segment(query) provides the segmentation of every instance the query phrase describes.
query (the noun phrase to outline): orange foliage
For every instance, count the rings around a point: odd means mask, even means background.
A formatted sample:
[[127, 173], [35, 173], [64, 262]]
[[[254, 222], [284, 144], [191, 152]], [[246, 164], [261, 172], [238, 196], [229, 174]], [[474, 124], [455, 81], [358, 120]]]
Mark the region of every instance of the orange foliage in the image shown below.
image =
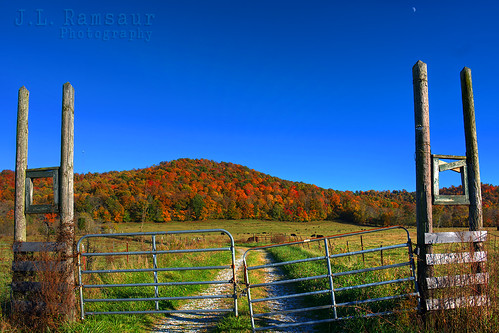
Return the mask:
[[[405, 191], [348, 191], [342, 192], [297, 182], [287, 181], [261, 173], [243, 166], [225, 162], [218, 162], [202, 159], [181, 159], [142, 169], [118, 172], [75, 174], [75, 206], [77, 213], [89, 213], [94, 219], [109, 222], [151, 221], [160, 222], [217, 219], [259, 219], [301, 221], [341, 219], [357, 223], [377, 225], [415, 225], [415, 194]], [[482, 189], [485, 225], [497, 225], [499, 217], [499, 186], [483, 184]], [[434, 207], [435, 220], [442, 226], [461, 225], [468, 215], [463, 207]], [[11, 208], [14, 198], [14, 171], [5, 170], [0, 173], [0, 202], [9, 202]], [[52, 197], [49, 190], [43, 191], [38, 202], [50, 201]], [[441, 193], [451, 194], [460, 192], [459, 186], [442, 189]], [[4, 210], [0, 220], [13, 220], [12, 211]], [[47, 219], [54, 220], [54, 216], [46, 216]]]

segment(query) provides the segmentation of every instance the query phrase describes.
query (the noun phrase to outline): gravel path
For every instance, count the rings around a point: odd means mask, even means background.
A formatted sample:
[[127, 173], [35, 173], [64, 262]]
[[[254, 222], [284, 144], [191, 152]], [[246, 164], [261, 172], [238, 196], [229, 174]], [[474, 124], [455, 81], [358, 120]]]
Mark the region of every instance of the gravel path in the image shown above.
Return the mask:
[[[187, 313], [178, 313], [176, 314], [171, 314], [161, 322], [157, 326], [152, 332], [161, 333], [199, 332], [206, 332], [213, 328], [224, 314], [216, 313], [193, 314]], [[221, 308], [224, 302], [232, 302], [232, 299], [201, 299], [194, 300], [182, 306], [179, 310], [212, 309]], [[233, 292], [233, 286], [228, 284], [212, 285], [206, 290], [198, 295], [212, 295], [229, 294]], [[221, 271], [214, 280], [230, 280], [232, 277], [232, 272], [229, 268]], [[242, 268], [242, 254], [238, 253], [238, 257], [236, 261], [236, 275], [238, 270]]]
[[[151, 331], [157, 333], [208, 332], [215, 327], [222, 315], [217, 313], [209, 314], [188, 314], [181, 313], [177, 314], [170, 314]], [[199, 300], [194, 300], [182, 306], [179, 310], [212, 309], [221, 307], [222, 303], [231, 300], [223, 299], [201, 299]], [[293, 322], [301, 322], [311, 320], [296, 314], [284, 314], [268, 317], [265, 326], [270, 325], [283, 324]], [[266, 302], [269, 309], [268, 311], [276, 311], [300, 307], [299, 302], [295, 299], [283, 299]], [[280, 285], [274, 285], [268, 288], [268, 297], [290, 294], [296, 293], [289, 285], [285, 284]], [[232, 292], [232, 285], [223, 284], [225, 285], [212, 285], [200, 295], [228, 294]], [[284, 274], [279, 267], [270, 267], [265, 270], [265, 282], [269, 282], [279, 280], [284, 278]], [[314, 332], [313, 328], [308, 326], [292, 327], [279, 330], [286, 332]], [[223, 270], [217, 275], [216, 280], [228, 280], [232, 278], [232, 274], [231, 270]], [[238, 253], [238, 257], [236, 261], [236, 272], [242, 269], [242, 253]], [[262, 252], [266, 262], [272, 262], [272, 258], [268, 252]]]

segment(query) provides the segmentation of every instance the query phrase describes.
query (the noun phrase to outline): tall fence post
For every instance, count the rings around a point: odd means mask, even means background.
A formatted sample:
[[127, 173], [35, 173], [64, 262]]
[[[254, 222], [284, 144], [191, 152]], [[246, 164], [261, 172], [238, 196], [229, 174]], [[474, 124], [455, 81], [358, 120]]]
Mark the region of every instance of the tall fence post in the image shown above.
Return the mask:
[[68, 309], [68, 320], [73, 321], [76, 317], [76, 309], [75, 307], [76, 301], [73, 289], [75, 285], [74, 280], [74, 273], [73, 269], [74, 265], [73, 251], [74, 243], [74, 89], [69, 82], [63, 85], [62, 119], [61, 148], [60, 187], [60, 196], [61, 200], [60, 213], [61, 223], [59, 236], [61, 241], [64, 245], [63, 256], [66, 261], [66, 274], [65, 278], [68, 291], [66, 308]]
[[469, 209], [469, 229], [472, 231], [479, 230], [483, 228], [482, 200], [478, 153], [477, 138], [474, 104], [472, 85], [471, 70], [466, 67], [460, 72], [464, 121], [466, 148], [466, 155], [468, 174], [469, 197], [470, 202]]
[[433, 252], [430, 246], [425, 244], [425, 233], [431, 233], [433, 228], [432, 217], [432, 195], [431, 191], [432, 187], [431, 176], [431, 150], [430, 141], [429, 118], [428, 84], [427, 71], [427, 65], [420, 60], [412, 67], [413, 77], [414, 101], [415, 129], [416, 167], [416, 210], [417, 232], [417, 253], [418, 257], [417, 268], [417, 278], [421, 295], [421, 302], [423, 313], [426, 309], [426, 300], [427, 296], [426, 277], [432, 276], [432, 268], [426, 265], [426, 254]]
[[26, 191], [25, 187], [27, 163], [28, 139], [28, 121], [29, 99], [29, 92], [24, 86], [19, 89], [18, 96], [17, 132], [16, 135], [16, 150], [15, 189], [15, 202], [14, 225], [14, 242], [26, 242], [26, 227], [25, 204], [25, 195]]
[[[475, 117], [474, 102], [472, 85], [471, 70], [466, 67], [460, 73], [464, 123], [466, 147], [466, 157], [468, 173], [469, 201], [470, 201], [469, 210], [469, 231], [475, 231], [483, 229], [483, 217], [482, 204], [481, 185], [479, 167], [477, 137]], [[486, 272], [485, 263], [479, 263], [474, 267], [476, 273]], [[478, 252], [484, 250], [483, 242], [474, 243], [474, 250]]]

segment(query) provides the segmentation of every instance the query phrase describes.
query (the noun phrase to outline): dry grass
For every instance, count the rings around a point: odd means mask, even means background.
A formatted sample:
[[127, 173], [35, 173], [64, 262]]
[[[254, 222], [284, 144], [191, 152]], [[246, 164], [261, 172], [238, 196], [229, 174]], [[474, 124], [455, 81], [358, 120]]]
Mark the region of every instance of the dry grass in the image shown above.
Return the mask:
[[56, 254], [43, 252], [35, 259], [38, 261], [37, 268], [38, 272], [30, 275], [24, 280], [37, 283], [33, 289], [23, 294], [14, 295], [15, 300], [23, 303], [13, 302], [12, 321], [16, 323], [17, 329], [39, 332], [56, 329], [64, 322], [71, 311], [66, 304], [70, 304], [71, 295], [74, 291], [68, 290], [67, 279], [68, 271], [62, 270], [54, 269], [54, 263], [62, 263], [61, 253]]
[[[499, 250], [493, 241], [489, 241], [485, 243], [485, 249], [487, 252], [487, 262], [482, 266], [474, 264], [463, 264], [441, 265], [435, 269], [435, 276], [467, 276], [461, 280], [466, 285], [458, 287], [444, 288], [434, 291], [432, 297], [443, 299], [453, 299], [465, 297], [484, 295], [488, 297], [489, 301], [481, 306], [475, 306], [461, 307], [450, 310], [439, 310], [430, 312], [427, 316], [423, 328], [438, 332], [497, 332], [499, 325], [499, 305], [498, 301], [499, 289], [499, 266], [498, 262], [499, 256]], [[435, 249], [435, 251], [447, 253], [474, 252], [474, 249], [467, 244], [460, 244], [451, 246], [445, 245], [440, 248]], [[474, 284], [468, 277], [480, 270], [487, 272], [489, 277], [487, 284]]]

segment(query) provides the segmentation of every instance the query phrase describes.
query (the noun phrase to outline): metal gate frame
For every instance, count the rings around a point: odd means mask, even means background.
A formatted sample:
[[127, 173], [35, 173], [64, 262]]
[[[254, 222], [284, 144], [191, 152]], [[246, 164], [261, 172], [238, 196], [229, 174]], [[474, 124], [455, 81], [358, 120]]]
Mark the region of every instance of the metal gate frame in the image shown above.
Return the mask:
[[[223, 229], [205, 229], [201, 230], [189, 230], [179, 231], [105, 234], [92, 234], [86, 235], [80, 238], [77, 244], [78, 258], [78, 284], [80, 296], [80, 301], [81, 319], [84, 319], [85, 315], [118, 314], [137, 314], [160, 313], [210, 313], [233, 312], [236, 317], [238, 313], [236, 286], [235, 257], [235, 249], [233, 236], [227, 231]], [[169, 250], [156, 250], [156, 236], [167, 235], [190, 234], [213, 233], [215, 232], [227, 235], [230, 239], [230, 247], [216, 248], [189, 249]], [[214, 251], [231, 251], [232, 265], [218, 266], [178, 267], [158, 267], [157, 255], [185, 253], [213, 252]], [[82, 241], [89, 238], [103, 238], [130, 237], [133, 236], [151, 236], [151, 251], [121, 252], [108, 252], [82, 253]], [[153, 259], [153, 268], [133, 269], [124, 269], [82, 270], [82, 257], [103, 256], [112, 256], [139, 255], [152, 255]], [[232, 284], [234, 293], [225, 295], [190, 296], [170, 297], [160, 297], [159, 292], [159, 286], [184, 285], [205, 285], [208, 284]], [[200, 270], [223, 270], [226, 269], [232, 269], [232, 279], [228, 280], [202, 281], [164, 282], [158, 281], [158, 272], [171, 271]], [[85, 285], [82, 282], [82, 274], [111, 273], [133, 273], [135, 272], [150, 272], [154, 274], [154, 283], [116, 284], [107, 284]], [[168, 300], [183, 300], [206, 299], [211, 299], [230, 298], [234, 298], [234, 304], [232, 309], [207, 309], [185, 310], [159, 310], [159, 301]], [[110, 299], [100, 298], [84, 298], [84, 289], [91, 288], [117, 288], [127, 287], [155, 287], [155, 297]], [[85, 304], [92, 302], [129, 302], [131, 301], [136, 302], [151, 301], [155, 301], [155, 309], [143, 311], [117, 311], [85, 312]]]
[[[394, 226], [363, 231], [285, 243], [252, 248], [246, 251], [243, 256], [244, 272], [251, 322], [253, 331], [270, 330], [331, 322], [354, 318], [354, 316], [338, 317], [337, 308], [342, 307], [406, 297], [417, 297], [417, 308], [401, 310], [419, 310], [420, 306], [420, 296], [415, 275], [415, 267], [412, 248], [412, 244], [408, 230], [401, 226]], [[330, 254], [328, 244], [329, 240], [384, 231], [394, 229], [403, 229], [407, 235], [407, 242], [394, 245], [344, 253]], [[247, 266], [246, 256], [253, 251], [263, 250], [271, 248], [309, 243], [310, 242], [323, 242], [324, 256], [253, 266]], [[395, 264], [376, 266], [363, 269], [341, 272], [332, 272], [330, 259], [388, 250], [405, 247], [408, 251], [409, 261]], [[326, 260], [328, 273], [325, 275], [304, 277], [295, 279], [281, 280], [265, 283], [251, 284], [249, 278], [249, 271], [299, 263]], [[414, 280], [414, 291], [406, 294], [386, 296], [381, 298], [358, 300], [342, 303], [336, 303], [335, 292], [394, 283], [400, 283]], [[410, 266], [410, 276], [405, 278], [345, 287], [341, 288], [335, 288], [333, 282], [334, 277], [399, 267]], [[251, 288], [266, 287], [278, 284], [284, 284], [309, 280], [323, 279], [328, 278], [329, 289], [310, 292], [255, 299], [251, 299]], [[329, 293], [331, 297], [331, 304], [327, 305], [304, 308], [297, 308], [254, 314], [253, 303], [280, 299], [293, 298]], [[309, 321], [297, 323], [278, 324], [262, 327], [255, 327], [255, 318], [275, 315], [320, 310], [333, 308], [334, 318]], [[388, 311], [363, 315], [358, 317], [371, 317], [390, 314], [402, 311]]]

